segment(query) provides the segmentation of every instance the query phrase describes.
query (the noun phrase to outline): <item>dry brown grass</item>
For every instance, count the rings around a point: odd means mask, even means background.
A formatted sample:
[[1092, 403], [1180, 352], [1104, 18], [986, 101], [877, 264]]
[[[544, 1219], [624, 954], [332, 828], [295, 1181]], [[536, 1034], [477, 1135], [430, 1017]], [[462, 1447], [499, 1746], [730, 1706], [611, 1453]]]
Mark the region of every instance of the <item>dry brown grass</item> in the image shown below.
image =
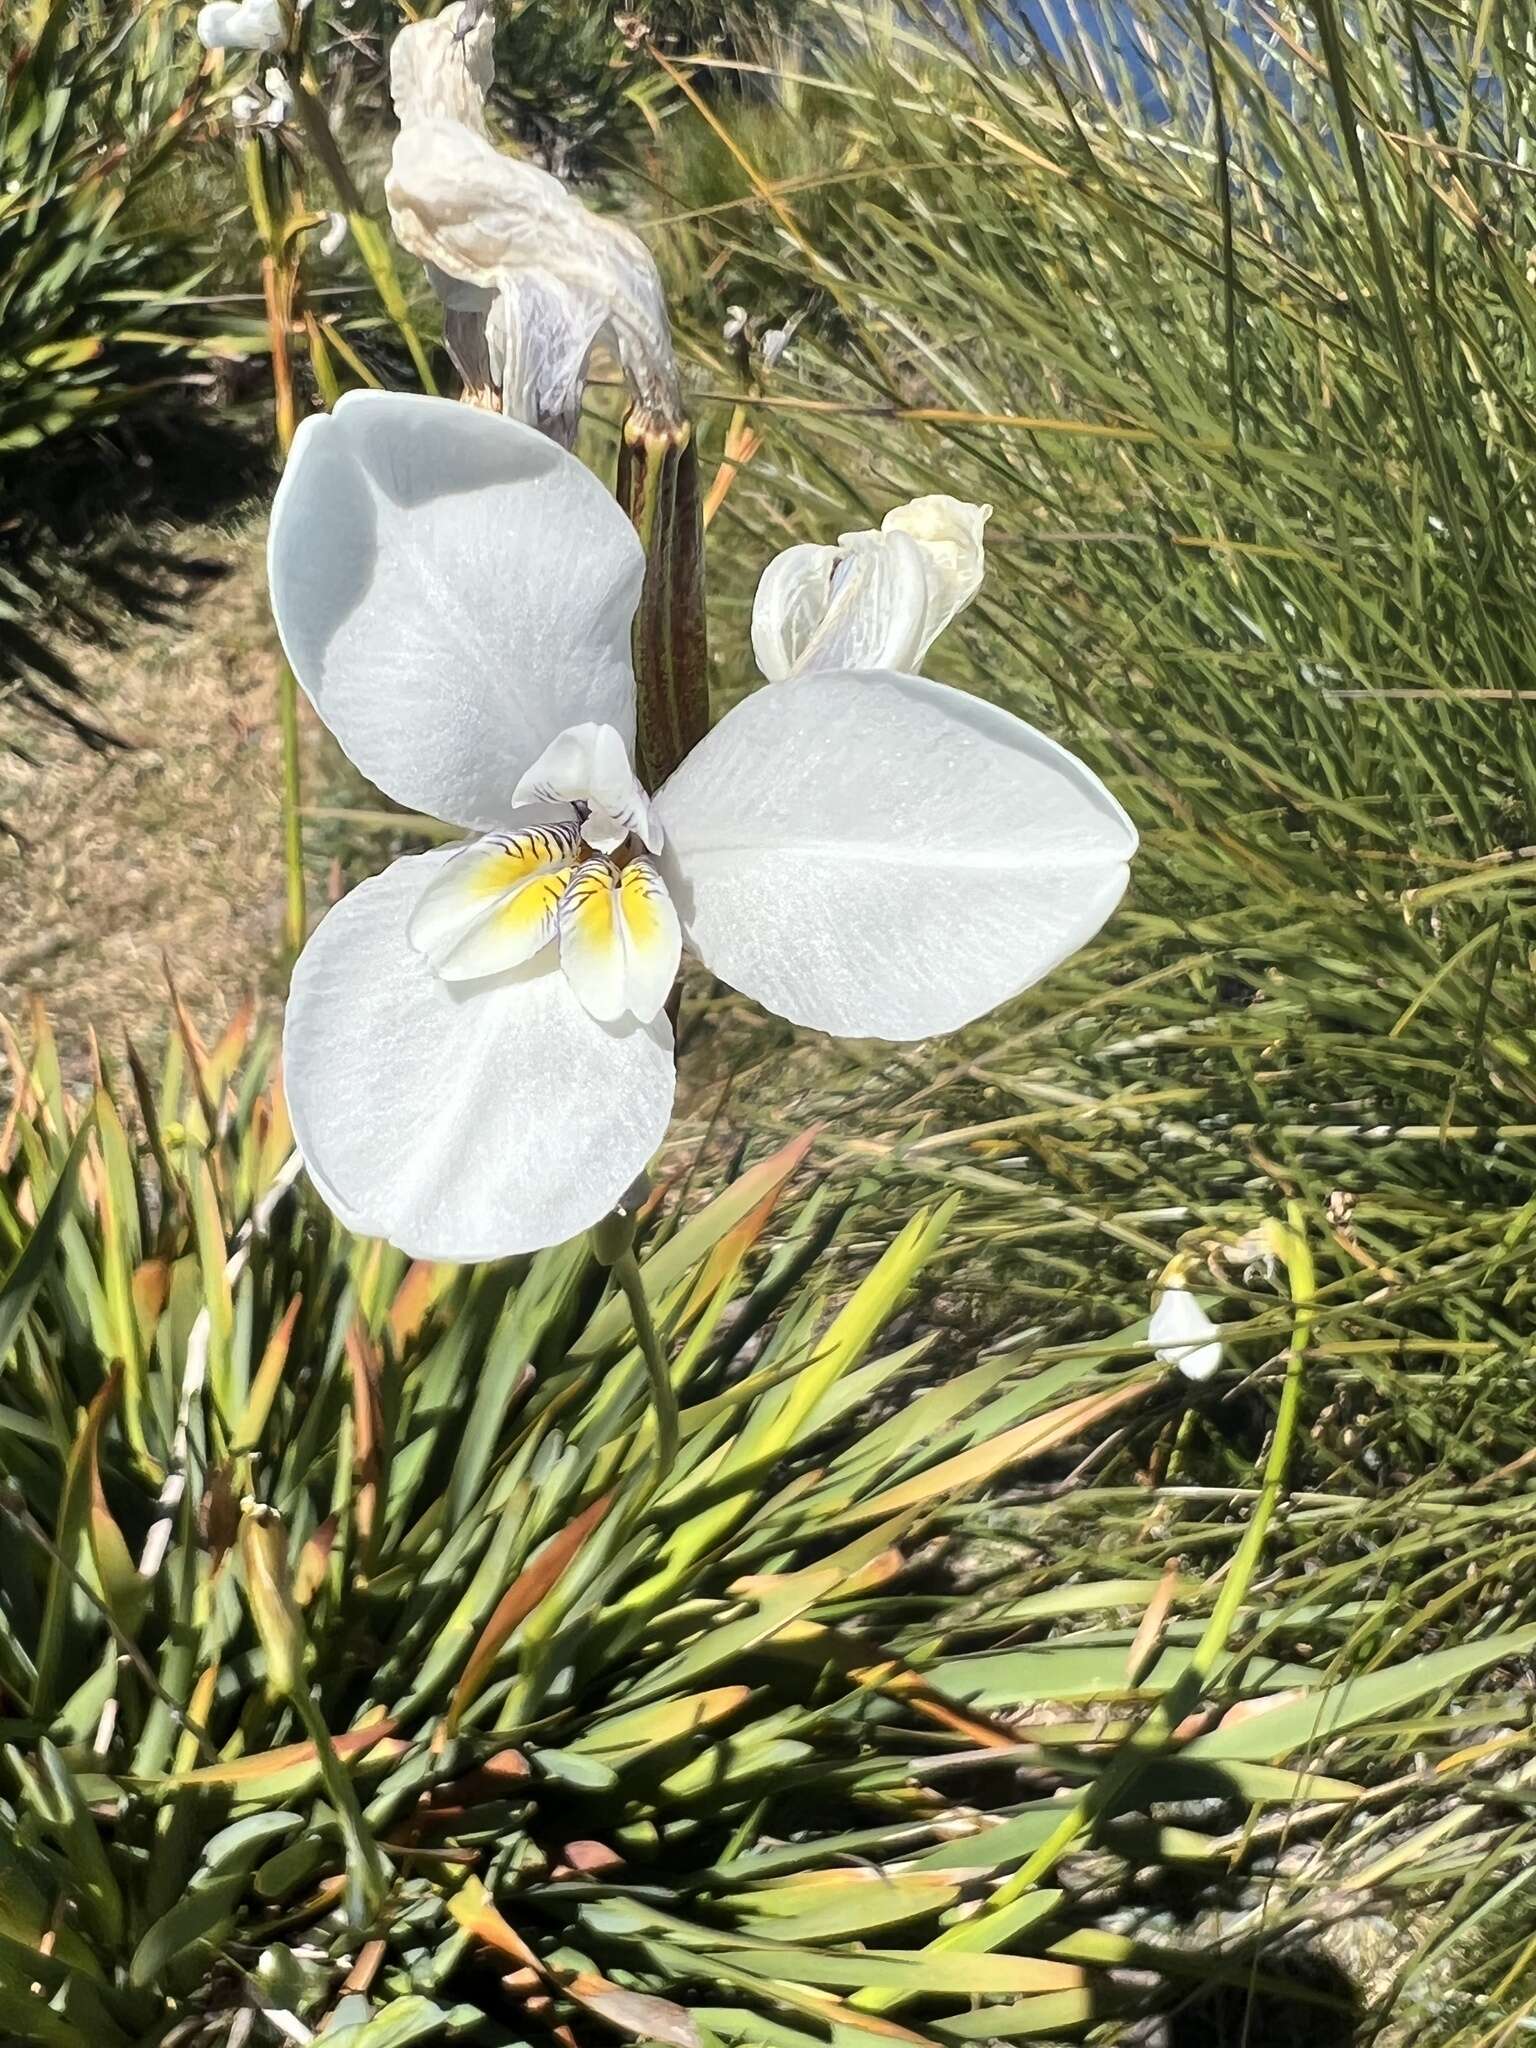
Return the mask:
[[[72, 646], [64, 650], [90, 692], [93, 712], [130, 743], [120, 750], [93, 753], [63, 728], [33, 721], [26, 736], [30, 760], [0, 752], [0, 814], [18, 835], [0, 842], [5, 918], [0, 927], [0, 1012], [16, 1016], [33, 995], [46, 999], [71, 1065], [84, 1064], [91, 1025], [107, 1044], [157, 1027], [164, 1014], [165, 960], [198, 1023], [215, 1029], [246, 990], [275, 994], [281, 899], [279, 763], [274, 654], [262, 565], [265, 512], [258, 507], [235, 522], [187, 535], [201, 559], [224, 567], [220, 579], [185, 587], [173, 621], [122, 623], [115, 647]], [[307, 730], [312, 752], [322, 737], [311, 722]]]

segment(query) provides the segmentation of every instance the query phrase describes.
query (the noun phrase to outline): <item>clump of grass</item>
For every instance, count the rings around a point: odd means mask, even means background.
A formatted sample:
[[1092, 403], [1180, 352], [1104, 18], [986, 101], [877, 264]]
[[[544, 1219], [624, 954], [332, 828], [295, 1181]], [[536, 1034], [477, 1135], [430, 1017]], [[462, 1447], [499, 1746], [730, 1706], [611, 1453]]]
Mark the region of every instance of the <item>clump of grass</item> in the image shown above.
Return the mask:
[[[1031, 2036], [1238, 1997], [1301, 2002], [1319, 2028], [1348, 2013], [1348, 1986], [1291, 1969], [1319, 1886], [1373, 1868], [1387, 1889], [1431, 1865], [1469, 1880], [1526, 1829], [1499, 1814], [1487, 1759], [1535, 1634], [1530, 1603], [1438, 1584], [1437, 1555], [1486, 1544], [1498, 1516], [1426, 1494], [1394, 1538], [1427, 1587], [1411, 1616], [1382, 1602], [1368, 1514], [1343, 1554], [1331, 1497], [1291, 1501], [1288, 1574], [1249, 1598], [1261, 1523], [1219, 1592], [1203, 1584], [1246, 1497], [1229, 1487], [1191, 1489], [1180, 1530], [1140, 1485], [1078, 1493], [1069, 1480], [1106, 1424], [1179, 1411], [1135, 1324], [1093, 1342], [960, 1351], [929, 1311], [960, 1211], [946, 1200], [890, 1232], [865, 1182], [803, 1171], [810, 1138], [691, 1182], [687, 1162], [641, 1220], [641, 1275], [682, 1405], [681, 1456], [662, 1471], [630, 1309], [582, 1241], [494, 1268], [429, 1267], [341, 1233], [301, 1182], [268, 1045], [245, 1010], [211, 1048], [181, 1014], [158, 1082], [137, 1058], [79, 1102], [66, 1093], [45, 1019], [27, 1056], [12, 1042], [12, 1107], [0, 1146], [0, 1512], [12, 1565], [0, 1587], [7, 1923], [0, 1931], [0, 2026], [18, 2043], [330, 2038], [346, 2042], [631, 2038], [784, 2044]], [[1275, 1340], [1289, 1327], [1291, 1423], [1309, 1349], [1307, 1258], [1299, 1238], [1277, 1240], [1296, 1299], [1267, 1298]], [[1035, 1464], [1054, 1506], [975, 1505]], [[1244, 1914], [1192, 1954], [1180, 1923], [1222, 1901]], [[1404, 1786], [1433, 1803], [1411, 1860], [1400, 1833]], [[1265, 1472], [1272, 1513], [1291, 1448], [1278, 1437]], [[1480, 1682], [1475, 1713], [1435, 1707]]]
[[[1536, 1422], [1523, 1278], [1536, 1196], [1531, 929], [1536, 808], [1527, 562], [1536, 431], [1530, 256], [1536, 221], [1525, 143], [1536, 73], [1514, 24], [1469, 12], [1209, 10], [1140, 0], [1080, 34], [1076, 11], [893, 18], [851, 12], [786, 85], [796, 104], [731, 131], [741, 153], [672, 125], [655, 208], [693, 306], [700, 381], [717, 395], [713, 448], [738, 403], [764, 446], [730, 488], [713, 535], [717, 569], [735, 563], [717, 638], [742, 676], [745, 606], [768, 545], [872, 523], [894, 500], [935, 488], [993, 502], [990, 576], [964, 630], [931, 663], [1065, 738], [1114, 783], [1145, 834], [1128, 903], [1103, 940], [1011, 1010], [944, 1049], [825, 1071], [810, 1100], [893, 1201], [963, 1187], [956, 1245], [976, 1312], [1057, 1341], [1126, 1323], [1172, 1249], [1198, 1252], [1299, 1200], [1320, 1248], [1318, 1318], [1290, 1508], [1271, 1546], [1265, 1602], [1347, 1587], [1334, 1669], [1366, 1673], [1411, 1643], [1457, 1645], [1528, 1606], [1520, 1487]], [[1178, 1555], [1215, 1578], [1237, 1536], [1280, 1386], [1276, 1325], [1219, 1255], [1210, 1274], [1232, 1340], [1229, 1371], [1181, 1417], [1137, 1417], [1102, 1446], [1088, 1485], [961, 1517], [1018, 1545], [1020, 1585], [1109, 1554], [1151, 1569]], [[1432, 1909], [1405, 1952], [1404, 1983], [1457, 1974], [1460, 1932], [1499, 1927], [1460, 1989], [1498, 1992], [1487, 2035], [1522, 2010], [1525, 1823], [1507, 1819], [1477, 1849], [1403, 1863], [1391, 1880]], [[1453, 1689], [1446, 1717], [1387, 1716], [1381, 1758], [1429, 1744], [1430, 1777], [1397, 1790], [1391, 1822], [1411, 1838], [1461, 1768], [1437, 1743], [1479, 1708]], [[742, 379], [717, 334], [730, 299], [759, 311], [809, 307], [785, 363]], [[1290, 1894], [1300, 1913], [1340, 1871], [1374, 1869], [1357, 1840]], [[1478, 1797], [1522, 1800], [1518, 1742]], [[1423, 2024], [1450, 2038], [1470, 2009], [1449, 1996]], [[801, 177], [808, 134], [826, 169]]]

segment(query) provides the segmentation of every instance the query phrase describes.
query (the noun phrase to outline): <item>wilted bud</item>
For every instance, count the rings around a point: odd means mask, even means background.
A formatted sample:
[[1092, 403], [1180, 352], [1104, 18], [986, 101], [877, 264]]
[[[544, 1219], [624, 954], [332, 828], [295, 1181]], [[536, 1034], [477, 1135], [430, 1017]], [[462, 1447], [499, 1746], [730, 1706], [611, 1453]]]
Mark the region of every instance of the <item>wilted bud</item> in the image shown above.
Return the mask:
[[320, 235], [316, 245], [317, 253], [323, 258], [329, 258], [337, 254], [345, 242], [348, 231], [348, 222], [345, 213], [333, 210], [328, 213], [326, 227]]
[[654, 260], [639, 237], [622, 223], [593, 214], [552, 176], [532, 164], [501, 154], [490, 137], [482, 108], [492, 78], [491, 20], [460, 0], [439, 15], [400, 30], [391, 53], [391, 90], [401, 125], [385, 187], [392, 225], [401, 245], [423, 260], [449, 314], [444, 337], [471, 391], [492, 390], [504, 408], [551, 432], [575, 417], [592, 349], [600, 338], [610, 338], [640, 410], [662, 425], [681, 418], [681, 398], [665, 302]]
[[749, 318], [746, 308], [738, 304], [731, 304], [727, 309], [727, 315], [722, 327], [723, 338], [729, 343], [733, 343], [739, 339], [746, 330]]
[[247, 1603], [265, 1655], [267, 1684], [278, 1695], [291, 1695], [302, 1682], [304, 1639], [301, 1617], [293, 1593], [285, 1530], [280, 1516], [268, 1506], [247, 1499], [242, 1505], [240, 1548]]
[[911, 501], [886, 515], [880, 530], [844, 533], [836, 546], [802, 544], [782, 552], [763, 573], [753, 605], [752, 644], [761, 671], [769, 681], [818, 671], [879, 670], [916, 674], [934, 639], [975, 596], [984, 572], [983, 531], [992, 509], [937, 495]]

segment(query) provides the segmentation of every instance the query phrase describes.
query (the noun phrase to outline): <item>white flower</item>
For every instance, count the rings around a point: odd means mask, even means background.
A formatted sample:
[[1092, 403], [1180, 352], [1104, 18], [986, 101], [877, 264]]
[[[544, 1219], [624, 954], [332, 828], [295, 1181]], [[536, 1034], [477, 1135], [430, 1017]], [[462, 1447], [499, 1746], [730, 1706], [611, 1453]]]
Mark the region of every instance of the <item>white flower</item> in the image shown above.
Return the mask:
[[1218, 1329], [1182, 1279], [1167, 1279], [1153, 1308], [1148, 1327], [1148, 1339], [1160, 1364], [1176, 1366], [1189, 1380], [1202, 1381], [1210, 1379], [1221, 1365], [1223, 1352]]
[[316, 244], [317, 253], [323, 258], [329, 258], [337, 254], [345, 243], [349, 227], [347, 216], [343, 212], [332, 210], [327, 214], [325, 227]]
[[830, 669], [883, 668], [917, 673], [933, 640], [974, 597], [984, 573], [983, 529], [993, 509], [938, 495], [916, 499], [886, 514], [880, 530], [845, 533], [836, 546], [801, 544], [780, 553], [760, 579], [753, 607], [752, 644], [761, 672], [770, 680]]
[[293, 105], [292, 91], [281, 67], [273, 66], [267, 69], [262, 82], [262, 90], [247, 89], [234, 95], [230, 103], [232, 116], [237, 127], [277, 129], [284, 125], [291, 116]]
[[281, 48], [286, 32], [279, 0], [211, 0], [199, 12], [196, 24], [197, 36], [205, 48], [269, 51]]
[[330, 911], [297, 964], [287, 1012], [284, 1070], [295, 1130], [312, 1178], [346, 1224], [422, 1256], [467, 1260], [531, 1249], [568, 1238], [609, 1214], [663, 1140], [675, 1085], [666, 1009], [682, 939], [723, 980], [794, 1022], [834, 1033], [908, 1040], [956, 1028], [1038, 980], [1094, 934], [1121, 897], [1137, 836], [1117, 802], [1073, 756], [997, 707], [934, 683], [894, 673], [825, 674], [763, 686], [730, 711], [652, 798], [629, 767], [636, 706], [629, 642], [645, 561], [633, 529], [594, 475], [545, 436], [472, 407], [401, 394], [357, 393], [301, 427], [274, 508], [269, 555], [273, 607], [286, 655], [317, 710], [359, 768], [399, 803], [455, 821], [482, 837], [397, 862]]
[[445, 306], [445, 340], [468, 386], [499, 391], [503, 411], [567, 440], [574, 427], [590, 355], [599, 338], [610, 338], [639, 405], [662, 421], [680, 418], [681, 400], [664, 296], [654, 260], [637, 235], [620, 222], [593, 214], [554, 177], [530, 163], [501, 154], [490, 137], [482, 107], [493, 76], [490, 14], [472, 18], [461, 0], [434, 17], [402, 28], [391, 53], [391, 92], [401, 125], [385, 186], [392, 227], [401, 245], [423, 260]]

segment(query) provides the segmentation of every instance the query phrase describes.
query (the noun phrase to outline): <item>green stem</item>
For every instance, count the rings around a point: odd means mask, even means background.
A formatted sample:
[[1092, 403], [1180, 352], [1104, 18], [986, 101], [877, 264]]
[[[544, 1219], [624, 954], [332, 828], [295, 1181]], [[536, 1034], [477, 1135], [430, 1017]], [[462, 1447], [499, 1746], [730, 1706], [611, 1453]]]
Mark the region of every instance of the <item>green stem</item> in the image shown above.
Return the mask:
[[285, 660], [278, 665], [278, 701], [281, 742], [282, 819], [285, 883], [284, 937], [290, 964], [297, 959], [306, 938], [306, 908], [303, 866], [301, 765], [297, 682], [291, 669]]
[[632, 1249], [625, 1249], [612, 1263], [612, 1269], [630, 1307], [634, 1330], [649, 1377], [656, 1424], [656, 1476], [658, 1485], [674, 1468], [680, 1444], [679, 1408], [665, 1353], [650, 1310], [640, 1269]]
[[[937, 1951], [986, 1952], [1009, 1937], [1010, 1908], [1048, 1876], [1079, 1839], [1120, 1802], [1131, 1783], [1153, 1756], [1166, 1751], [1180, 1722], [1197, 1706], [1221, 1657], [1261, 1561], [1271, 1522], [1278, 1506], [1300, 1418], [1303, 1370], [1315, 1314], [1315, 1265], [1306, 1236], [1303, 1206], [1292, 1200], [1281, 1236], [1280, 1256], [1286, 1268], [1293, 1311], [1292, 1331], [1280, 1404], [1254, 1510], [1188, 1666], [1104, 1769], [1085, 1786], [1050, 1836], [988, 1900], [978, 1915], [945, 1931], [930, 1945]], [[907, 1994], [881, 1992], [856, 1995], [850, 2002], [865, 2011], [885, 2011]]]
[[709, 685], [704, 590], [703, 526], [696, 446], [688, 423], [659, 421], [633, 410], [625, 421], [621, 438], [617, 494], [645, 549], [648, 562], [633, 637], [637, 695], [637, 765], [642, 782], [654, 791], [701, 739], [709, 726]]
[[302, 78], [293, 81], [294, 103], [305, 137], [331, 182], [384, 309], [409, 352], [424, 393], [436, 395], [437, 387], [427, 353], [411, 318], [406, 297], [385, 236], [364, 207], [360, 192], [337, 142], [322, 105]]
[[390, 1871], [363, 1813], [357, 1793], [318, 1710], [301, 1679], [288, 1696], [316, 1751], [319, 1768], [328, 1800], [336, 1811], [346, 1848], [347, 1864], [346, 1915], [354, 1930], [363, 1931], [375, 1924], [389, 1887]]

